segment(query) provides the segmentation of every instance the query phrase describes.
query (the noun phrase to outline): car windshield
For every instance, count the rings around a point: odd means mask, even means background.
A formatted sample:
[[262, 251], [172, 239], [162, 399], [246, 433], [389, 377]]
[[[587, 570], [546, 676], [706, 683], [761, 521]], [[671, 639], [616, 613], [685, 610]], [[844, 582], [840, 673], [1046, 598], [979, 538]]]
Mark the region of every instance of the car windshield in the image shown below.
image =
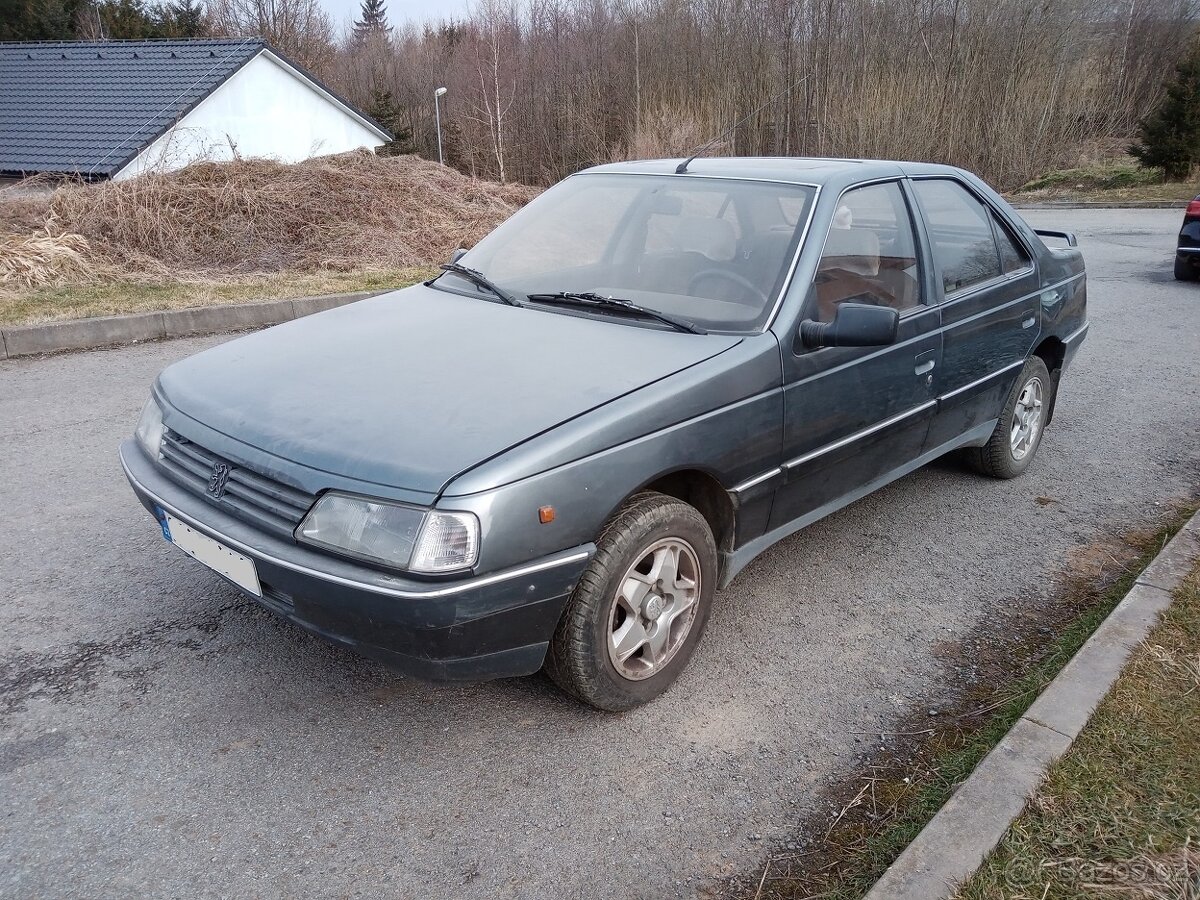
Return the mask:
[[[706, 331], [749, 332], [760, 330], [770, 318], [816, 194], [811, 186], [706, 177], [605, 174], [575, 175], [545, 192], [497, 228], [459, 261], [520, 300], [535, 295], [534, 308], [587, 315], [622, 316], [622, 320], [663, 328], [651, 318], [631, 318], [613, 307], [551, 306], [536, 303], [536, 294], [587, 293], [618, 298], [691, 323]], [[495, 299], [486, 287], [460, 273], [446, 272], [436, 282], [438, 286]]]

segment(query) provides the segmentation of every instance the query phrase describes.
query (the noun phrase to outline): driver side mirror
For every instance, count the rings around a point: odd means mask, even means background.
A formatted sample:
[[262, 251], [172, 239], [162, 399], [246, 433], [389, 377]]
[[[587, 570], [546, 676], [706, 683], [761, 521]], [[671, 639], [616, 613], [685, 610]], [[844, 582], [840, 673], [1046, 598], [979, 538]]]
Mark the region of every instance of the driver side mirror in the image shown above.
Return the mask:
[[826, 323], [809, 320], [803, 321], [800, 326], [800, 340], [806, 348], [879, 346], [891, 344], [896, 340], [899, 314], [893, 308], [856, 302], [844, 302], [837, 306], [833, 321]]
[[468, 252], [466, 248], [459, 247], [452, 252], [450, 259], [450, 263], [452, 264], [457, 262]]

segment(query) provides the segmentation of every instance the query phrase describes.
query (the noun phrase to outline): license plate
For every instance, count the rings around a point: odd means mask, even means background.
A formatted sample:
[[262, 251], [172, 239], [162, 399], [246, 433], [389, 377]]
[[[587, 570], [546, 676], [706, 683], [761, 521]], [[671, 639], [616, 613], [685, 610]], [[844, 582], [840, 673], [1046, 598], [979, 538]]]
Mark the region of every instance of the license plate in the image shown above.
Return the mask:
[[164, 538], [197, 560], [257, 597], [263, 596], [254, 561], [232, 550], [221, 543], [199, 532], [158, 508], [157, 515]]

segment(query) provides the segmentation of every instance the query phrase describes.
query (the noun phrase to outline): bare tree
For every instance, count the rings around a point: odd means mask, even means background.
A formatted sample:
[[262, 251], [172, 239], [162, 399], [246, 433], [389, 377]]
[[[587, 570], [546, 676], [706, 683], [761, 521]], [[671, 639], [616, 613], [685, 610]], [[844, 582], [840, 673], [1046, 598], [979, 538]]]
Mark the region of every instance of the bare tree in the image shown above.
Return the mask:
[[505, 130], [507, 118], [515, 100], [516, 92], [515, 80], [509, 72], [509, 61], [512, 57], [518, 31], [516, 9], [512, 0], [480, 0], [473, 13], [471, 23], [476, 28], [474, 61], [480, 86], [472, 99], [473, 118], [486, 126], [500, 181], [506, 181], [505, 150]]
[[[726, 131], [751, 110], [763, 107], [709, 153], [788, 154], [913, 158], [961, 164], [1009, 188], [1056, 166], [1075, 164], [1090, 146], [1123, 144], [1162, 94], [1163, 81], [1196, 33], [1197, 0], [666, 0], [481, 0], [467, 20], [396, 28], [394, 40], [378, 46], [343, 45], [332, 76], [349, 97], [367, 106], [372, 88], [391, 91], [423, 155], [436, 153], [432, 98], [435, 87], [448, 87], [443, 119], [449, 162], [475, 175], [545, 184], [593, 163], [636, 156], [679, 155]], [[263, 0], [215, 0], [219, 3], [267, 2]]]
[[323, 73], [330, 68], [335, 54], [333, 22], [317, 0], [211, 0], [208, 9], [210, 28], [214, 34], [236, 37], [256, 36], [264, 38], [286, 55], [312, 70]]

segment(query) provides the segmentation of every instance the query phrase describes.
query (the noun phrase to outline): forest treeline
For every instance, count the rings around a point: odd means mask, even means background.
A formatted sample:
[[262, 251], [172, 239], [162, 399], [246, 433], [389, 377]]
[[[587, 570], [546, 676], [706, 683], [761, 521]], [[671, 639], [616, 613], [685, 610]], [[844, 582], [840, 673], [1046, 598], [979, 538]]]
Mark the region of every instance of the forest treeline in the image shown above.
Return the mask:
[[521, 0], [483, 0], [468, 21], [369, 34], [351, 40], [331, 61], [334, 83], [366, 106], [386, 91], [398, 129], [425, 156], [436, 156], [432, 101], [435, 87], [447, 87], [442, 107], [448, 163], [483, 176], [546, 184], [593, 163], [623, 158], [681, 154], [727, 129], [756, 107], [763, 107], [733, 131], [716, 153], [900, 158], [949, 162], [971, 168], [1004, 187], [1014, 187], [1058, 164], [1075, 162], [1083, 145], [1132, 135], [1160, 98], [1164, 83], [1196, 34], [1194, 0], [748, 0]]
[[[684, 153], [745, 119], [712, 153], [888, 157], [951, 162], [974, 170], [1004, 187], [1015, 186], [1057, 165], [1076, 162], [1083, 147], [1132, 136], [1163, 95], [1163, 86], [1195, 37], [1199, 0], [479, 0], [465, 18], [422, 25], [390, 25], [383, 0], [365, 0], [358, 21], [341, 36], [316, 0], [210, 0], [204, 11], [207, 34], [262, 34], [388, 125], [398, 137], [391, 149], [437, 158], [433, 91], [447, 87], [441, 108], [446, 162], [481, 177], [546, 184], [595, 162]], [[0, 4], [74, 3], [88, 13], [87, 0], [0, 0]], [[98, 0], [128, 8], [141, 0]]]

